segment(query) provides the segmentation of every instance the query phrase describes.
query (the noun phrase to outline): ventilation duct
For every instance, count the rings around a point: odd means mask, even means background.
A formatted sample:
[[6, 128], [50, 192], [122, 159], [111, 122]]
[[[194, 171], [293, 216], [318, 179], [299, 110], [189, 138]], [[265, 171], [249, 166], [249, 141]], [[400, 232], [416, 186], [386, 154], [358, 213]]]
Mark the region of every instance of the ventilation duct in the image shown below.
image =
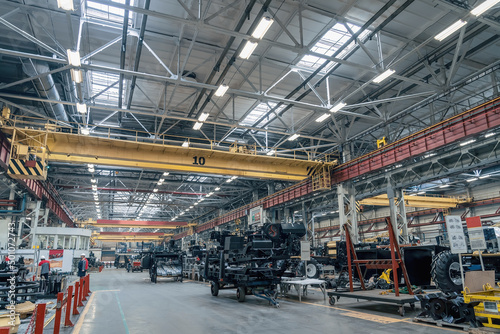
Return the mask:
[[[52, 100], [60, 101], [60, 96], [55, 86], [55, 84], [51, 74], [49, 74], [40, 78], [33, 80], [34, 85], [40, 97]], [[23, 66], [22, 66], [24, 73], [30, 77], [49, 72], [50, 68], [46, 62], [36, 61], [33, 60], [27, 63], [23, 62]], [[52, 111], [54, 117], [58, 120], [68, 122], [68, 116], [62, 104], [58, 103], [45, 103], [48, 112]]]

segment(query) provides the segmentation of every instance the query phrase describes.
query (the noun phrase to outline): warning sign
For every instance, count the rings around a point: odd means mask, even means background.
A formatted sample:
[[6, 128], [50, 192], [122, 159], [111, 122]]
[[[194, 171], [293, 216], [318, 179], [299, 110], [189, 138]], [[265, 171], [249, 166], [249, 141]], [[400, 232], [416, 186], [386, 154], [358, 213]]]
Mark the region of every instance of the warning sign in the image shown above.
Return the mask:
[[470, 244], [472, 250], [483, 250], [487, 248], [481, 221], [479, 216], [475, 216], [477, 217], [472, 217], [466, 218], [467, 227], [469, 236], [469, 240]]
[[445, 216], [446, 225], [449, 237], [451, 252], [455, 254], [463, 253], [467, 253], [467, 246], [461, 218], [460, 216], [450, 216]]

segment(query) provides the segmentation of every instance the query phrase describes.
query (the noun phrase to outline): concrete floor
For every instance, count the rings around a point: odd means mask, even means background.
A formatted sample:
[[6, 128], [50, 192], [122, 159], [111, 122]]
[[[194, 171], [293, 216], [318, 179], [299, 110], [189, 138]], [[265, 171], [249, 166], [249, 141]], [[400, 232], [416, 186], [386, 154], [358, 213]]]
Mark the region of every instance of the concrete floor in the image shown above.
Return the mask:
[[122, 269], [106, 269], [101, 273], [91, 274], [91, 289], [93, 293], [84, 312], [74, 327], [73, 334], [138, 334], [175, 333], [260, 334], [271, 333], [275, 334], [338, 333], [441, 333], [460, 332], [453, 329], [440, 328], [424, 324], [413, 323], [411, 319], [416, 315], [418, 311], [408, 312], [404, 318], [398, 315], [396, 306], [385, 304], [377, 304], [366, 302], [358, 302], [354, 299], [341, 298], [334, 307], [330, 306], [319, 290], [310, 290], [309, 295], [299, 303], [296, 295], [280, 300], [280, 309], [269, 306], [267, 301], [249, 295], [244, 303], [237, 302], [235, 290], [221, 290], [218, 297], [211, 296], [209, 285], [200, 282], [186, 281], [182, 283], [163, 279], [154, 284], [149, 281], [147, 273], [128, 273]]

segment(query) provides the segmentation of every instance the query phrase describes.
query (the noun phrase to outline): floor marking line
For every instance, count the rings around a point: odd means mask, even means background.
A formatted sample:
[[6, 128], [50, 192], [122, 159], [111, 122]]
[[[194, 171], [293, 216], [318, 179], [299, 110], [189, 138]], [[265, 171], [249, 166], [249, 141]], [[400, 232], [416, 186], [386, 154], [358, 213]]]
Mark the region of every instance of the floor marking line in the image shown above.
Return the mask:
[[115, 296], [117, 301], [120, 312], [124, 325], [125, 326], [126, 334], [130, 334], [127, 323], [126, 322], [124, 313], [122, 309], [121, 304], [119, 300], [117, 292], [115, 292]]
[[98, 291], [97, 291], [93, 293], [92, 293], [85, 307], [78, 320], [77, 324], [76, 324], [72, 333], [73, 334], [79, 334], [79, 333], [84, 321], [84, 319], [90, 308], [90, 305], [93, 303], [94, 297]]
[[46, 327], [50, 324], [51, 321], [55, 318], [56, 314], [55, 314], [51, 316], [45, 323], [43, 327], [45, 328]]
[[451, 327], [440, 326], [442, 327], [434, 326], [434, 325], [421, 322], [416, 322], [411, 319], [406, 319], [402, 321], [416, 325], [420, 325], [432, 328], [437, 328], [446, 330], [450, 331], [463, 333], [464, 331], [459, 329], [449, 328]]

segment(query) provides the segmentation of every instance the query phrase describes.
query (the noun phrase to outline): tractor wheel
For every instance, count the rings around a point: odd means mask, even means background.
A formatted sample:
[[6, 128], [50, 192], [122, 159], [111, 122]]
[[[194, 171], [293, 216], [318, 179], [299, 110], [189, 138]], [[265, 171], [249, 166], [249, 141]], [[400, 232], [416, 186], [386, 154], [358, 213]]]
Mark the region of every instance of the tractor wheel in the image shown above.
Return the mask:
[[212, 280], [211, 285], [211, 292], [212, 296], [218, 296], [219, 290], [219, 286], [217, 282], [213, 282]]
[[431, 276], [438, 289], [445, 293], [450, 292], [460, 292], [462, 289], [462, 281], [460, 271], [460, 266], [458, 256], [457, 254], [453, 254], [449, 251], [444, 251], [434, 256], [433, 261], [432, 260]]
[[238, 302], [244, 302], [245, 300], [246, 293], [246, 289], [243, 287], [238, 287], [236, 292], [237, 294], [237, 298]]

